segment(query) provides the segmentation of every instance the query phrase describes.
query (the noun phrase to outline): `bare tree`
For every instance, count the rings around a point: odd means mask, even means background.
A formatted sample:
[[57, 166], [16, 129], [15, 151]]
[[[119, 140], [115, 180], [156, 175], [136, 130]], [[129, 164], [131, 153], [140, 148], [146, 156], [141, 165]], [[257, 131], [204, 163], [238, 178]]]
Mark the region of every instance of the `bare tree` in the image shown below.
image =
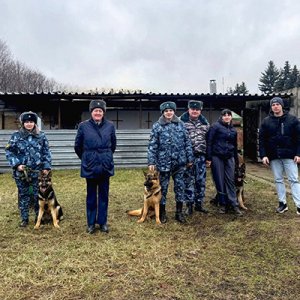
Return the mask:
[[28, 67], [23, 63], [17, 60], [14, 60], [12, 55], [8, 47], [5, 42], [0, 39], [0, 92], [49, 92], [61, 90], [65, 88], [63, 84], [58, 84], [54, 79], [48, 78], [39, 71], [38, 70], [34, 70]]

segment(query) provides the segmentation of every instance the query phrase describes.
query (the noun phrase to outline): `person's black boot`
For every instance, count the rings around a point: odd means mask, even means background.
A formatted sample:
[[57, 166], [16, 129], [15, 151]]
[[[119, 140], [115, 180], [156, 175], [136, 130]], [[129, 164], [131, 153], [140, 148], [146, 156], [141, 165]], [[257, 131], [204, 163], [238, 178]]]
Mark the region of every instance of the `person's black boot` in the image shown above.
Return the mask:
[[183, 203], [181, 202], [176, 202], [176, 209], [175, 218], [178, 222], [182, 223], [186, 223], [186, 220], [182, 211], [183, 205]]
[[19, 227], [23, 228], [27, 227], [28, 223], [29, 224], [28, 220], [22, 220], [22, 221], [19, 225]]
[[191, 216], [193, 213], [193, 203], [189, 202], [188, 202], [186, 206], [185, 214], [188, 216]]
[[239, 216], [240, 217], [244, 216], [243, 215], [243, 214], [240, 210], [238, 206], [235, 206], [233, 209], [235, 215]]
[[167, 222], [166, 207], [164, 204], [160, 204], [160, 211], [159, 215], [160, 221], [161, 223], [165, 223]]
[[222, 214], [226, 214], [227, 213], [225, 205], [220, 205], [219, 209], [219, 213]]
[[195, 206], [195, 211], [201, 212], [207, 214], [209, 211], [203, 207], [201, 203], [196, 203]]

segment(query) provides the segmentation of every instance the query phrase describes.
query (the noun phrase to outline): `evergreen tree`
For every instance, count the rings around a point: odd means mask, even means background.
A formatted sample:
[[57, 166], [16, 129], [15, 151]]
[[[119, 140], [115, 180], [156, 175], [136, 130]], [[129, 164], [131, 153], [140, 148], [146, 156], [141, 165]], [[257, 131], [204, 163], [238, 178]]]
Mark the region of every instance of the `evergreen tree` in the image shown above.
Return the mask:
[[298, 75], [297, 82], [296, 80], [295, 87], [300, 87], [300, 75]]
[[275, 85], [275, 91], [278, 92], [285, 91], [283, 90], [289, 89], [289, 83], [291, 72], [291, 67], [288, 61], [286, 61], [283, 69], [280, 70], [280, 75], [278, 80]]
[[239, 87], [239, 93], [241, 94], [245, 94], [249, 93], [249, 92], [246, 86], [245, 82], [242, 82], [240, 86]]
[[242, 84], [237, 83], [234, 89], [231, 87], [230, 86], [227, 90], [228, 93], [233, 94], [246, 94], [250, 92], [247, 89], [245, 82], [240, 83]]
[[234, 94], [234, 91], [232, 87], [228, 87], [230, 88], [227, 88], [227, 93], [230, 94]]
[[269, 61], [267, 68], [264, 72], [261, 73], [262, 75], [259, 80], [262, 83], [258, 85], [258, 86], [261, 91], [265, 93], [273, 93], [275, 90], [275, 85], [278, 79], [280, 74], [273, 61]]
[[291, 88], [297, 87], [297, 81], [299, 78], [299, 70], [298, 70], [296, 65], [295, 64], [292, 70], [289, 78], [287, 82], [286, 83], [286, 89], [293, 89]]

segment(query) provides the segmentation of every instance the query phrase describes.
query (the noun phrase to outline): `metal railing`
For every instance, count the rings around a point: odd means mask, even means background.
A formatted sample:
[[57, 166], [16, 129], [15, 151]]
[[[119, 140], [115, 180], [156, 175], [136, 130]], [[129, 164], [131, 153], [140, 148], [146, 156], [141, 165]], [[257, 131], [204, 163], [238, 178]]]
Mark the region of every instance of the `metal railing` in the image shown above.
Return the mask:
[[[117, 140], [117, 147], [114, 156], [115, 167], [122, 167], [126, 168], [131, 167], [143, 167], [147, 166], [147, 148], [149, 140], [150, 130], [144, 129], [140, 129], [136, 130], [116, 130]], [[52, 169], [76, 169], [80, 167], [80, 161], [74, 151], [74, 143], [77, 130], [44, 130], [45, 133], [49, 141], [50, 148], [52, 155]], [[8, 172], [12, 171], [5, 157], [5, 147], [13, 132], [13, 130], [0, 130], [0, 173]]]

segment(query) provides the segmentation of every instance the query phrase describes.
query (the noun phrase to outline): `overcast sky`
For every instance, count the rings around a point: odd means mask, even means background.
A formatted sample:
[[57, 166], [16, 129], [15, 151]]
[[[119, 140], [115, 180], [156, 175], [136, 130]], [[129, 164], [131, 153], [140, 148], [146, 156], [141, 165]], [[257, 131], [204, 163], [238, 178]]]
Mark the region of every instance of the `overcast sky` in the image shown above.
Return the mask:
[[276, 67], [283, 67], [286, 60], [300, 68], [300, 0], [143, 0], [0, 0], [0, 39], [6, 43], [15, 58], [58, 82], [74, 86], [83, 90], [106, 88], [140, 90], [144, 92], [179, 93], [209, 93], [209, 80], [215, 79], [217, 83], [217, 93], [225, 93], [228, 88], [244, 81], [250, 93], [260, 93], [257, 87], [261, 73], [266, 69], [269, 60], [274, 60]]

